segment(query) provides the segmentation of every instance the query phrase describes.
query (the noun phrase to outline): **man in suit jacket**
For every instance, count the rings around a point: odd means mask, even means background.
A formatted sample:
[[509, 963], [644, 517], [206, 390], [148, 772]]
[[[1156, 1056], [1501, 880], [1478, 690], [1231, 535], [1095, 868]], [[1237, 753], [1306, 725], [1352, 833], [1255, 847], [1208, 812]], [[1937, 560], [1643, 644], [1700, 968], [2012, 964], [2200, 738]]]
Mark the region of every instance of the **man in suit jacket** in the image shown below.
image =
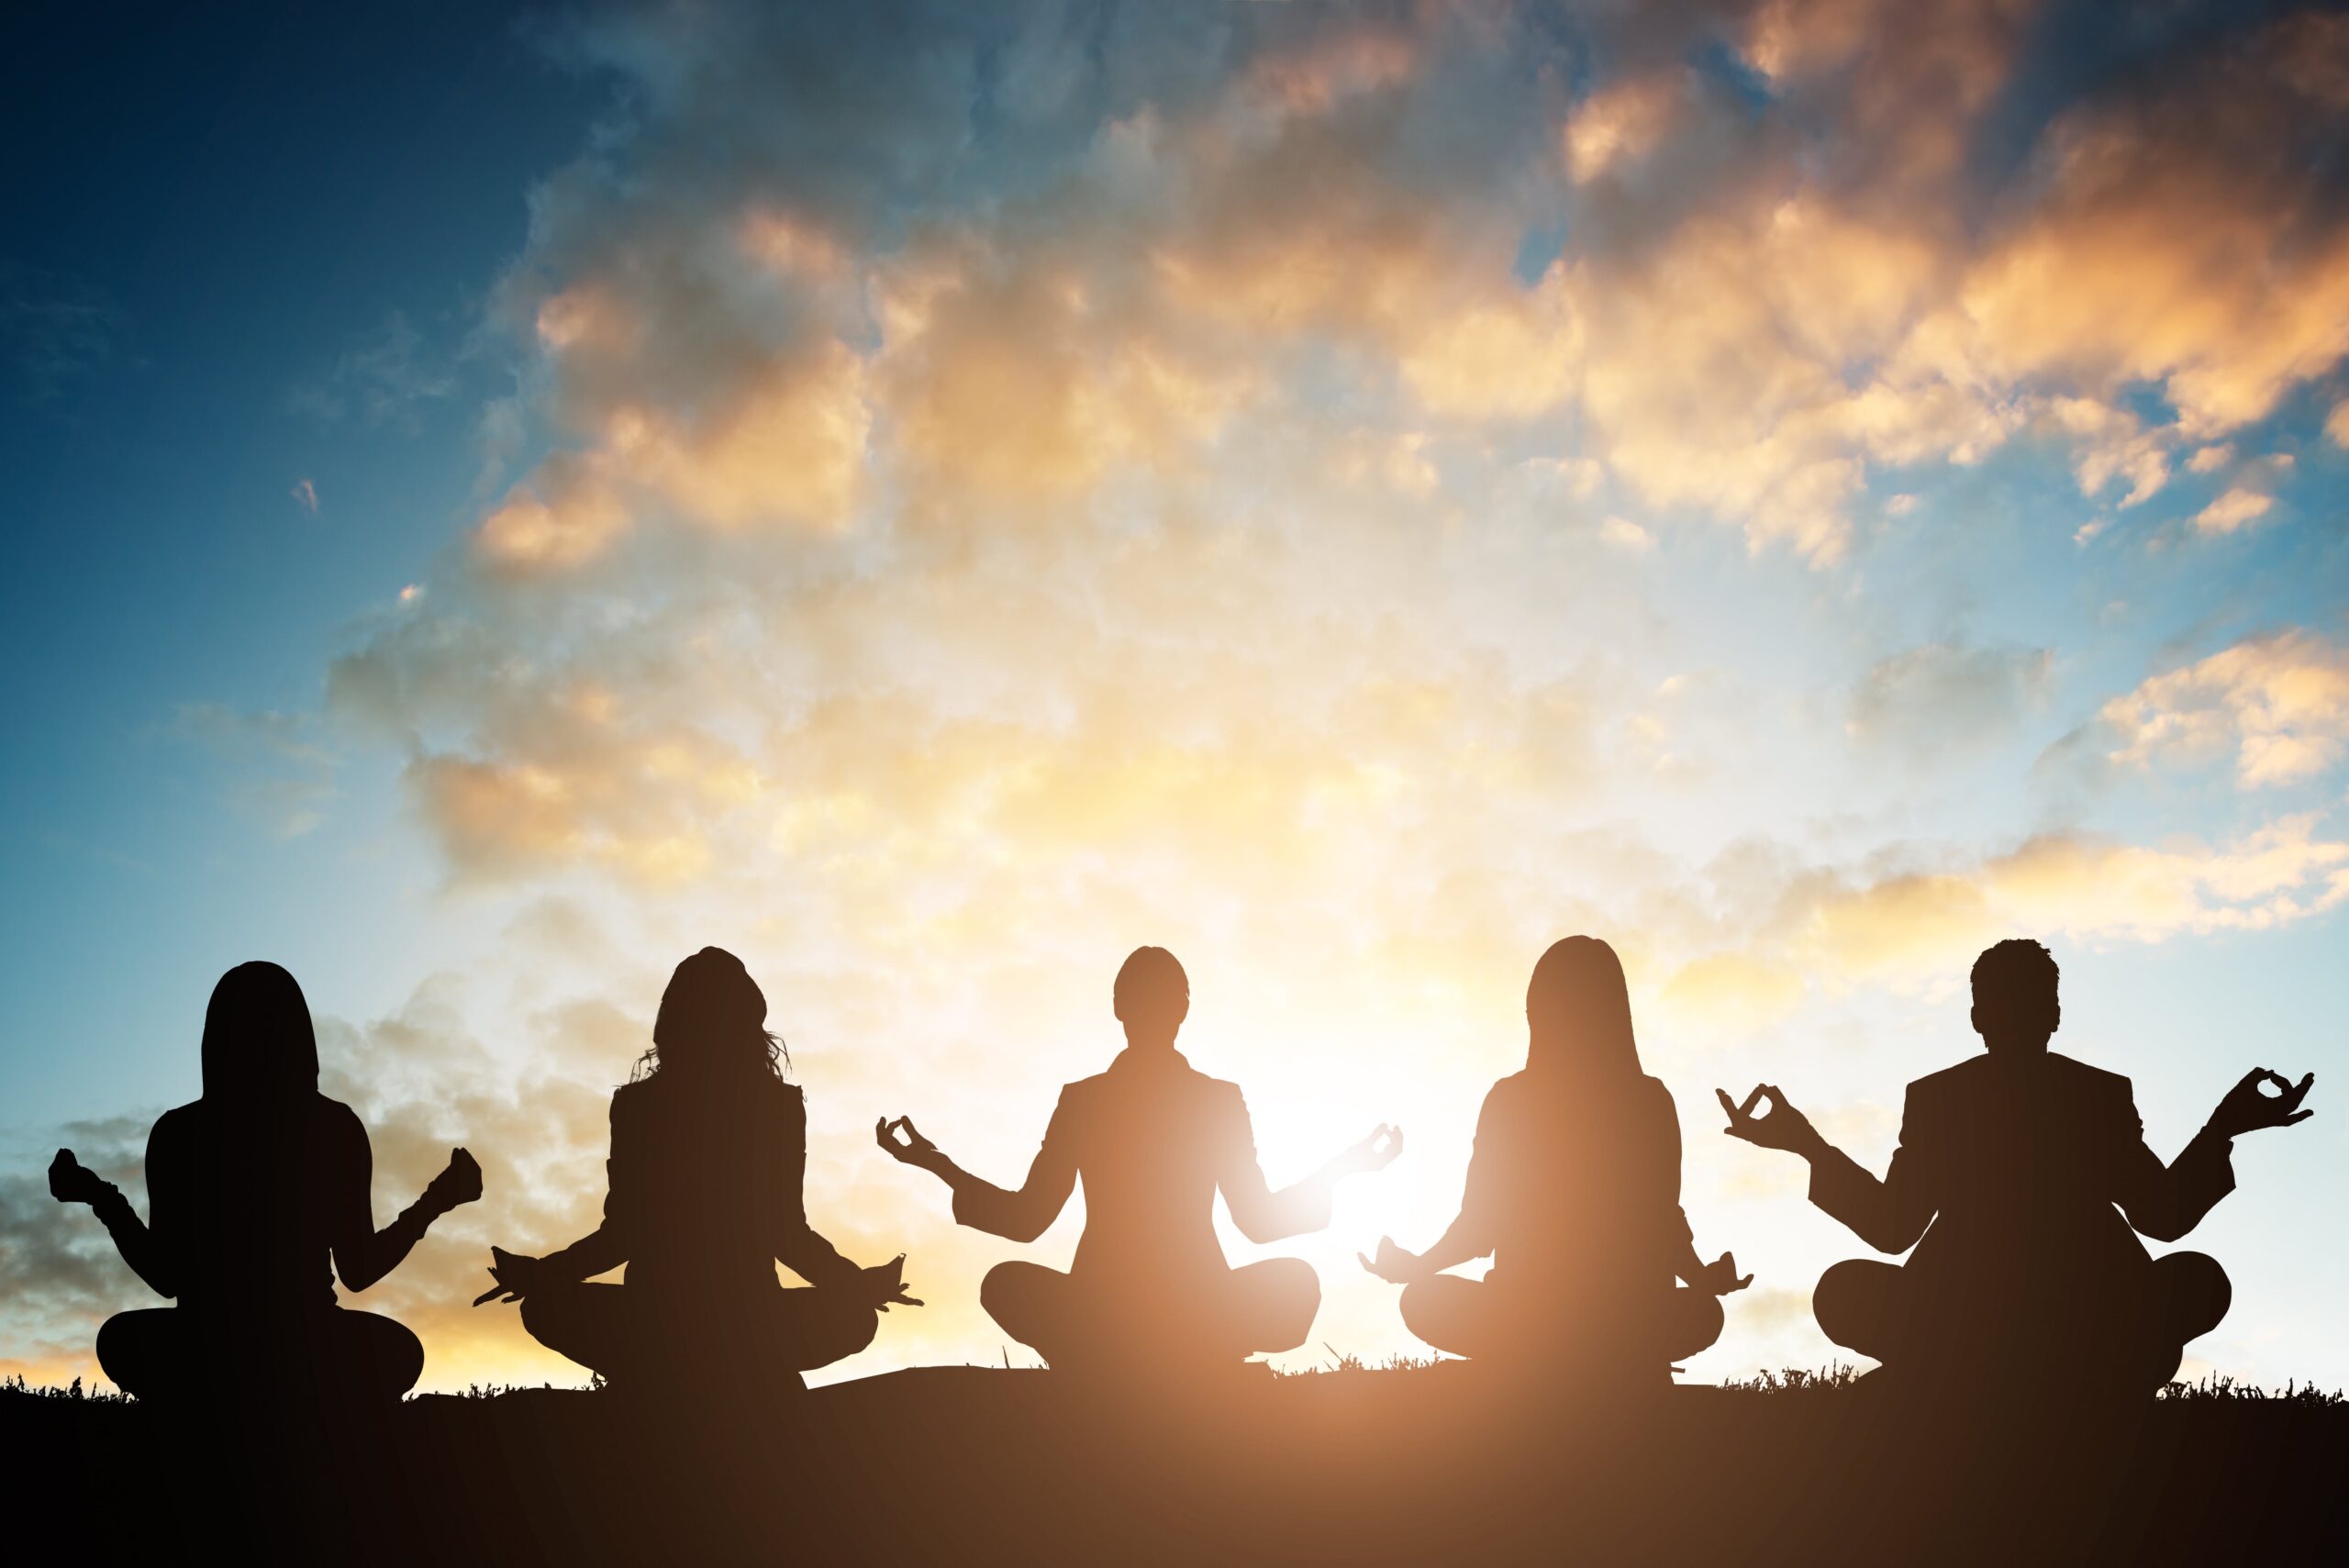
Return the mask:
[[1049, 1365], [1187, 1369], [1302, 1344], [1319, 1305], [1319, 1282], [1309, 1263], [1286, 1258], [1230, 1269], [1212, 1229], [1213, 1198], [1219, 1190], [1239, 1231], [1260, 1245], [1326, 1227], [1337, 1179], [1384, 1166], [1400, 1151], [1400, 1134], [1385, 1126], [1292, 1188], [1273, 1192], [1257, 1162], [1249, 1116], [1238, 1086], [1197, 1072], [1173, 1046], [1188, 1005], [1187, 979], [1173, 954], [1147, 946], [1128, 958], [1116, 981], [1113, 1004], [1129, 1042], [1105, 1073], [1064, 1086], [1041, 1146], [1021, 1187], [1007, 1191], [961, 1169], [904, 1118], [881, 1121], [875, 1138], [897, 1160], [935, 1173], [952, 1188], [957, 1221], [1019, 1242], [1034, 1240], [1056, 1219], [1082, 1177], [1087, 1221], [1068, 1274], [1021, 1261], [1000, 1263], [983, 1281], [981, 1301], [1006, 1332], [1040, 1351]]
[[2176, 1373], [2185, 1343], [2215, 1327], [2228, 1307], [2232, 1288], [2218, 1262], [2196, 1251], [2150, 1258], [2137, 1233], [2167, 1242], [2183, 1238], [2234, 1185], [2230, 1140], [2246, 1131], [2299, 1121], [2312, 1073], [2296, 1085], [2261, 1068], [2242, 1079], [2177, 1158], [2166, 1165], [2145, 1145], [2129, 1080], [2046, 1050], [2060, 1021], [2057, 965], [2040, 943], [2009, 940], [1985, 951], [1973, 968], [1973, 1022], [1987, 1053], [1909, 1084], [1898, 1151], [1882, 1181], [1831, 1147], [1773, 1085], [1759, 1085], [1742, 1106], [1720, 1093], [1731, 1137], [1802, 1154], [1811, 1165], [1810, 1199], [1883, 1253], [1917, 1250], [1905, 1266], [1854, 1260], [1830, 1269], [1814, 1292], [1814, 1314], [1831, 1340], [1894, 1367], [1959, 1381], [1982, 1374], [2116, 1390], [2157, 1388]]

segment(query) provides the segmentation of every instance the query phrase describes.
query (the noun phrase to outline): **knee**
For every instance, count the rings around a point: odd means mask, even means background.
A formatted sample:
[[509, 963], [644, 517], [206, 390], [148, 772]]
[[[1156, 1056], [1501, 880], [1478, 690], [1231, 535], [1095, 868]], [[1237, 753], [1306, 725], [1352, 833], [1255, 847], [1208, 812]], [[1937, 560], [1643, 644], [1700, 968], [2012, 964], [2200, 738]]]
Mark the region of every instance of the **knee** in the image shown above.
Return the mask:
[[118, 1313], [102, 1324], [95, 1341], [95, 1352], [102, 1370], [117, 1386], [136, 1396], [151, 1391], [157, 1369], [150, 1310]]
[[1398, 1301], [1398, 1309], [1405, 1326], [1413, 1335], [1429, 1343], [1435, 1343], [1441, 1311], [1439, 1301], [1441, 1288], [1434, 1277], [1414, 1280], [1402, 1289]]
[[1274, 1336], [1287, 1342], [1265, 1347], [1275, 1352], [1296, 1348], [1308, 1339], [1321, 1299], [1318, 1275], [1309, 1263], [1295, 1259], [1281, 1259], [1261, 1265], [1267, 1273], [1269, 1296], [1275, 1304], [1274, 1319], [1279, 1331]]
[[2210, 1331], [2222, 1320], [2232, 1306], [2232, 1284], [2222, 1266], [2213, 1258], [2199, 1252], [2169, 1253], [2155, 1264], [2164, 1279], [2164, 1293], [2174, 1307], [2180, 1344]]
[[1686, 1314], [1684, 1332], [1680, 1342], [1673, 1347], [1674, 1359], [1693, 1355], [1717, 1343], [1725, 1325], [1725, 1310], [1720, 1299], [1707, 1293], [1691, 1291], [1684, 1308]]
[[1305, 1313], [1308, 1318], [1318, 1311], [1320, 1296], [1318, 1274], [1309, 1263], [1298, 1259], [1279, 1259], [1264, 1263], [1274, 1294], [1286, 1308]]
[[840, 1322], [839, 1354], [835, 1359], [856, 1353], [870, 1346], [877, 1335], [881, 1314], [879, 1307], [860, 1300], [852, 1300], [840, 1307]]
[[526, 1331], [543, 1344], [549, 1342], [548, 1336], [559, 1310], [552, 1293], [526, 1295], [519, 1303], [519, 1318]]
[[1812, 1311], [1819, 1327], [1830, 1340], [1847, 1348], [1856, 1348], [1857, 1342], [1870, 1338], [1866, 1329], [1875, 1314], [1874, 1304], [1878, 1296], [1877, 1273], [1887, 1266], [1855, 1259], [1833, 1265], [1822, 1275], [1813, 1292]]
[[418, 1383], [425, 1364], [425, 1351], [417, 1335], [395, 1320], [371, 1314], [357, 1314], [363, 1320], [360, 1331], [364, 1346], [364, 1358], [374, 1393], [395, 1401]]
[[1000, 1324], [1007, 1311], [1016, 1314], [1027, 1294], [1021, 1287], [1021, 1270], [1014, 1263], [1002, 1263], [989, 1270], [981, 1282], [979, 1296], [983, 1308]]

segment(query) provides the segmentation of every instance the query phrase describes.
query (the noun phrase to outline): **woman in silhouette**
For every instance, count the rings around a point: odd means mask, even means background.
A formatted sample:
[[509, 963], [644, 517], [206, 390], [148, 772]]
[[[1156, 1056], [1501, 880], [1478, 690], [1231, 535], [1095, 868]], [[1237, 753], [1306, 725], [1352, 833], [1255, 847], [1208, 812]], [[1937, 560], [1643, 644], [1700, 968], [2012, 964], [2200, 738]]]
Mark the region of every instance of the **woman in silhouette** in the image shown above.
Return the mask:
[[[1709, 1265], [1699, 1262], [1679, 1198], [1681, 1142], [1675, 1107], [1666, 1086], [1641, 1070], [1622, 968], [1606, 941], [1576, 936], [1553, 944], [1539, 961], [1528, 991], [1529, 1057], [1525, 1070], [1496, 1084], [1481, 1111], [1459, 1217], [1427, 1252], [1414, 1256], [1384, 1237], [1365, 1268], [1405, 1287], [1400, 1308], [1411, 1332], [1434, 1347], [1470, 1358], [1505, 1358], [1600, 1373], [1654, 1374], [1713, 1343], [1724, 1324], [1719, 1296], [1747, 1286], [1729, 1253]], [[1490, 1254], [1496, 1264], [1481, 1283], [1442, 1272]]]
[[481, 1171], [464, 1149], [390, 1227], [375, 1229], [371, 1204], [372, 1151], [364, 1126], [349, 1107], [318, 1093], [316, 1031], [295, 977], [273, 962], [247, 962], [225, 973], [211, 995], [202, 1041], [203, 1096], [164, 1114], [152, 1128], [144, 1163], [151, 1219], [142, 1223], [120, 1192], [61, 1149], [49, 1173], [54, 1196], [92, 1206], [134, 1273], [177, 1307], [121, 1312], [105, 1323], [96, 1340], [100, 1363], [117, 1385], [144, 1400], [174, 1403], [246, 1396], [371, 1403], [394, 1401], [417, 1381], [425, 1356], [416, 1335], [386, 1317], [338, 1307], [332, 1280], [362, 1292], [395, 1270], [438, 1217], [481, 1195]]
[[[693, 1377], [763, 1387], [852, 1354], [868, 1345], [889, 1305], [918, 1306], [900, 1282], [902, 1261], [862, 1270], [810, 1229], [803, 1205], [807, 1116], [802, 1092], [781, 1077], [782, 1042], [765, 1028], [765, 997], [734, 954], [707, 947], [679, 963], [659, 1006], [651, 1048], [611, 1101], [607, 1191], [602, 1225], [574, 1244], [541, 1259], [493, 1251], [495, 1287], [478, 1299], [520, 1300], [524, 1325], [540, 1342], [617, 1383], [641, 1385]], [[774, 1270], [779, 1261], [813, 1288], [784, 1289]], [[625, 1284], [584, 1283], [626, 1262]]]

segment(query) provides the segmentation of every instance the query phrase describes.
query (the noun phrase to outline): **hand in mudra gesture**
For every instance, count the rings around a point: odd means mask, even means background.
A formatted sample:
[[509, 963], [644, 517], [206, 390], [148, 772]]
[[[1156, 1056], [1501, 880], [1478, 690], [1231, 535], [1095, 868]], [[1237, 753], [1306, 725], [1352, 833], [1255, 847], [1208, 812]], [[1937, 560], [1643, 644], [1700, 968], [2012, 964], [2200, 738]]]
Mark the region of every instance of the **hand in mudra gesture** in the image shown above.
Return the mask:
[[1725, 1252], [1710, 1264], [1704, 1265], [1698, 1280], [1690, 1282], [1692, 1285], [1716, 1297], [1743, 1290], [1753, 1283], [1752, 1274], [1739, 1275], [1732, 1253]]
[[877, 1144], [897, 1161], [921, 1168], [932, 1168], [941, 1157], [937, 1145], [919, 1132], [908, 1117], [901, 1117], [893, 1120], [885, 1116], [876, 1121], [875, 1135]]
[[[2254, 1068], [2227, 1093], [2210, 1118], [2210, 1128], [2221, 1137], [2232, 1138], [2252, 1131], [2292, 1125], [2308, 1118], [2314, 1112], [2299, 1108], [2315, 1077], [2311, 1071], [2296, 1084], [2280, 1074], [2264, 1068]], [[2277, 1093], [2265, 1094], [2263, 1086], [2272, 1084]]]
[[901, 1275], [906, 1255], [901, 1253], [886, 1263], [860, 1270], [860, 1274], [867, 1297], [879, 1312], [886, 1312], [892, 1305], [920, 1307], [924, 1302], [908, 1295]]
[[1403, 1148], [1403, 1135], [1400, 1128], [1381, 1123], [1364, 1139], [1342, 1152], [1332, 1163], [1339, 1174], [1365, 1173], [1382, 1170], [1399, 1155]]
[[1374, 1255], [1358, 1254], [1358, 1259], [1364, 1270], [1392, 1284], [1408, 1284], [1423, 1276], [1426, 1272], [1421, 1257], [1401, 1249], [1390, 1237], [1381, 1237]]
[[482, 1169], [466, 1148], [452, 1148], [448, 1164], [427, 1186], [425, 1198], [436, 1213], [445, 1213], [464, 1204], [477, 1201], [484, 1194]]
[[59, 1149], [48, 1171], [50, 1190], [56, 1200], [64, 1203], [95, 1204], [107, 1193], [109, 1184], [95, 1173], [81, 1165], [72, 1150]]
[[[1725, 1134], [1762, 1147], [1809, 1154], [1824, 1143], [1806, 1116], [1791, 1105], [1776, 1085], [1760, 1084], [1752, 1091], [1741, 1105], [1718, 1087], [1715, 1093], [1729, 1120]], [[1767, 1101], [1766, 1115], [1757, 1109]]]
[[492, 1300], [519, 1301], [525, 1298], [537, 1280], [541, 1260], [532, 1256], [511, 1253], [493, 1245], [493, 1262], [489, 1271], [495, 1283], [492, 1288], [474, 1298], [473, 1305], [478, 1307]]

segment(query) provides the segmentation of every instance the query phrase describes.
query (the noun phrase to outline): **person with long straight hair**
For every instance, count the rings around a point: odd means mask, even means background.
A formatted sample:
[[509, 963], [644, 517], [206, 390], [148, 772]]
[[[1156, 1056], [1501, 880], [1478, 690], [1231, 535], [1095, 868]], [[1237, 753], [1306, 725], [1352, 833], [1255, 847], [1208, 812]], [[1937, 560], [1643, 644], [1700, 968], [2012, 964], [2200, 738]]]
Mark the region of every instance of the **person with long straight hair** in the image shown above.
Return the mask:
[[49, 1173], [54, 1196], [92, 1206], [134, 1273], [175, 1307], [123, 1311], [102, 1326], [95, 1348], [108, 1377], [142, 1401], [181, 1405], [250, 1399], [387, 1405], [413, 1386], [423, 1371], [424, 1350], [414, 1333], [385, 1316], [339, 1307], [332, 1280], [362, 1292], [397, 1268], [437, 1218], [482, 1195], [480, 1168], [462, 1147], [415, 1203], [381, 1231], [374, 1227], [371, 1197], [372, 1151], [365, 1128], [349, 1106], [319, 1094], [316, 1029], [295, 978], [275, 963], [254, 962], [228, 970], [211, 993], [202, 1040], [203, 1095], [160, 1117], [150, 1133], [144, 1163], [150, 1217], [143, 1222], [118, 1189], [60, 1149]]
[[[662, 998], [650, 1051], [611, 1100], [607, 1193], [601, 1225], [573, 1244], [540, 1259], [493, 1249], [495, 1286], [476, 1301], [519, 1300], [524, 1326], [540, 1342], [618, 1385], [720, 1379], [731, 1386], [767, 1390], [863, 1349], [876, 1334], [878, 1314], [893, 1305], [918, 1306], [901, 1284], [902, 1259], [868, 1270], [847, 1260], [810, 1227], [803, 1202], [807, 1119], [803, 1092], [782, 1077], [783, 1044], [766, 1027], [766, 998], [735, 954], [709, 946], [678, 964]], [[810, 1287], [785, 1290], [775, 1272], [780, 1262]], [[623, 1284], [586, 1283], [626, 1263]]]
[[[1699, 1261], [1680, 1197], [1681, 1132], [1670, 1091], [1641, 1068], [1625, 979], [1617, 955], [1606, 941], [1579, 935], [1554, 943], [1539, 960], [1526, 995], [1529, 1049], [1526, 1069], [1497, 1083], [1483, 1104], [1459, 1216], [1426, 1252], [1413, 1255], [1385, 1237], [1364, 1267], [1401, 1285], [1404, 1323], [1426, 1343], [1461, 1356], [1548, 1365], [1641, 1381], [1713, 1344], [1724, 1324], [1719, 1297], [1749, 1285], [1727, 1252], [1711, 1264]], [[1490, 1254], [1495, 1264], [1482, 1282], [1443, 1272]]]

